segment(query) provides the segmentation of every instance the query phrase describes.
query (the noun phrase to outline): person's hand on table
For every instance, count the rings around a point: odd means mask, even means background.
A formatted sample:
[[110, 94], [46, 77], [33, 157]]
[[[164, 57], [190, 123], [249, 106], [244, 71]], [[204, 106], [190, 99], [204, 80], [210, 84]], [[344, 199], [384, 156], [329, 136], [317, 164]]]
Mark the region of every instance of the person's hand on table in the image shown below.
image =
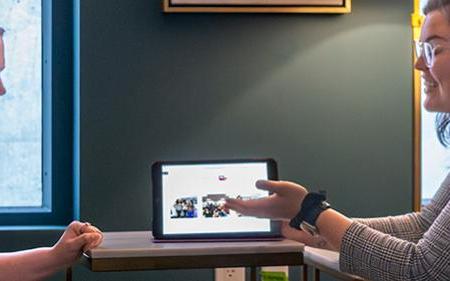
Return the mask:
[[283, 236], [288, 239], [296, 241], [303, 243], [307, 246], [324, 249], [331, 250], [335, 250], [326, 240], [323, 236], [319, 235], [312, 235], [305, 231], [296, 229], [291, 227], [287, 221], [282, 221], [281, 232]]
[[264, 198], [248, 200], [236, 199], [226, 199], [225, 208], [234, 210], [242, 215], [260, 217], [279, 219], [290, 219], [296, 215], [300, 209], [301, 204], [308, 191], [303, 187], [293, 182], [281, 181], [258, 180], [255, 186], [259, 189], [271, 192], [272, 194]]
[[82, 253], [92, 249], [100, 245], [103, 239], [103, 235], [101, 231], [96, 227], [88, 223], [82, 223], [78, 221], [73, 221], [67, 228], [59, 240], [52, 248], [54, 254], [64, 266], [69, 266], [78, 260]]

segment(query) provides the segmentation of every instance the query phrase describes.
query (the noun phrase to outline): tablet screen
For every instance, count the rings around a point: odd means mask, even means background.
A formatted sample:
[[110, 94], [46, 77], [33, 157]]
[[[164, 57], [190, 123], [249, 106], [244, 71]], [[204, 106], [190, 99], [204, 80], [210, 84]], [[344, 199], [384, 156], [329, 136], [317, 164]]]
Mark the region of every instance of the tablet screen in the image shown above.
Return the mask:
[[196, 237], [215, 237], [222, 235], [226, 238], [228, 234], [239, 234], [243, 238], [246, 234], [253, 236], [252, 234], [269, 234], [273, 232], [273, 225], [270, 219], [266, 219], [244, 216], [232, 210], [225, 210], [223, 206], [226, 198], [255, 199], [268, 196], [268, 192], [255, 188], [255, 181], [262, 179], [269, 179], [269, 164], [266, 160], [261, 162], [223, 163], [162, 163], [157, 170], [160, 175], [160, 204], [159, 219], [162, 225], [158, 227], [161, 231], [161, 236]]

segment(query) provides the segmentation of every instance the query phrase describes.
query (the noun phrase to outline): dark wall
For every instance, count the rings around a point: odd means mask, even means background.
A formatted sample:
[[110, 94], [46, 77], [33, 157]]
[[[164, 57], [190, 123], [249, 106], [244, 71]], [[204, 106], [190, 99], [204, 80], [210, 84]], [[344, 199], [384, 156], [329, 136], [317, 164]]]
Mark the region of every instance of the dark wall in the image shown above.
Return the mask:
[[411, 4], [404, 1], [354, 0], [352, 15], [162, 14], [158, 0], [150, 0], [81, 1], [81, 218], [92, 219], [106, 230], [125, 230], [148, 229], [151, 217], [151, 194], [149, 164], [158, 159], [196, 159], [270, 156], [279, 161], [281, 178], [297, 181], [311, 188], [327, 189], [336, 208], [350, 215], [382, 215], [404, 212], [411, 208], [412, 163], [411, 34], [409, 23]]
[[[312, 189], [326, 189], [335, 208], [350, 216], [379, 216], [410, 211], [412, 204], [412, 138], [411, 29], [408, 23], [413, 1], [371, 0], [354, 0], [352, 13], [348, 15], [192, 14], [162, 14], [159, 0], [85, 0], [81, 2], [80, 145], [81, 218], [94, 222], [106, 231], [135, 230], [149, 230], [151, 218], [151, 193], [149, 165], [158, 159], [190, 159], [272, 157], [278, 161], [281, 178], [298, 182]], [[77, 267], [74, 280], [180, 280], [211, 281], [213, 276], [210, 270], [94, 274]]]

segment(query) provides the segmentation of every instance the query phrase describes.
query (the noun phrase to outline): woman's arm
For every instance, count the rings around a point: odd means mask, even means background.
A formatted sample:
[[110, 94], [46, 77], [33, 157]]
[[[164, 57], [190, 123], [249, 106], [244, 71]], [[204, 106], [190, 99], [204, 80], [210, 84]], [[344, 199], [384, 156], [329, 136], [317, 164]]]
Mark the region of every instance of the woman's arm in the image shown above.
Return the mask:
[[319, 235], [314, 235], [314, 236], [304, 231], [296, 229], [291, 227], [287, 221], [283, 221], [282, 223], [281, 232], [283, 236], [284, 237], [288, 239], [300, 242], [305, 244], [306, 245], [311, 247], [324, 249], [331, 250], [336, 250], [331, 247], [331, 246], [323, 236]]
[[415, 212], [407, 214], [396, 216], [391, 216], [376, 218], [353, 218], [354, 221], [365, 225], [375, 230], [377, 230], [383, 233], [388, 234], [401, 239], [416, 243], [423, 237], [424, 232], [428, 229], [430, 224], [425, 220], [423, 212]]
[[420, 212], [416, 212], [403, 215], [378, 218], [354, 219], [355, 221], [366, 225], [374, 229], [401, 239], [417, 243], [423, 236], [423, 235], [429, 228], [450, 200], [450, 174], [448, 174], [446, 178], [442, 183], [440, 187], [428, 205], [423, 207]]
[[[363, 219], [358, 219], [352, 218], [352, 221], [360, 223], [380, 232], [391, 235], [397, 238], [416, 243], [423, 237], [423, 234], [427, 228], [424, 224], [420, 224], [421, 218], [420, 214], [416, 213], [413, 213], [404, 215], [392, 217], [371, 218]], [[289, 226], [288, 222], [284, 222], [282, 228], [282, 234], [285, 238], [301, 242], [312, 247], [338, 251], [339, 250], [332, 247], [322, 235], [317, 235], [313, 236], [305, 231], [295, 229]]]
[[[380, 232], [360, 223], [356, 222], [332, 209], [327, 209], [320, 214], [316, 221], [316, 226], [320, 234], [332, 248], [340, 250], [341, 257], [340, 262], [341, 270], [375, 281], [402, 280], [424, 281], [429, 280], [450, 280], [450, 220], [450, 204], [449, 202], [434, 221], [429, 229], [417, 244]], [[299, 207], [307, 192], [306, 189], [294, 183], [286, 182], [261, 181], [257, 183], [257, 187], [274, 193], [265, 199], [249, 200], [227, 200], [226, 207], [233, 209], [245, 215], [264, 217], [288, 219], [293, 217], [298, 211]]]
[[358, 275], [371, 280], [410, 280], [414, 281], [437, 280], [450, 280], [450, 202], [439, 215], [420, 241], [416, 243], [405, 241], [372, 229], [366, 226], [356, 222], [352, 223], [346, 232], [341, 242], [340, 257], [340, 270]]
[[[292, 182], [280, 181], [257, 181], [256, 186], [260, 189], [269, 191], [272, 194], [268, 197], [254, 200], [228, 199], [226, 201], [225, 208], [233, 209], [242, 214], [259, 217], [278, 218], [276, 219], [288, 220], [295, 216], [299, 210], [302, 202], [308, 192], [305, 188]], [[322, 237], [325, 238], [329, 248], [337, 250], [340, 249], [340, 243], [346, 230], [352, 222], [352, 220], [337, 212], [331, 209], [327, 209], [320, 214], [316, 222], [316, 224]]]
[[50, 276], [56, 272], [70, 266], [73, 263], [81, 256], [82, 252], [98, 246], [102, 240], [102, 234], [98, 229], [86, 223], [72, 222], [66, 230], [60, 239], [53, 247], [39, 248], [24, 251], [9, 253], [4, 253], [0, 254], [0, 280], [17, 281], [35, 281], [42, 280]]

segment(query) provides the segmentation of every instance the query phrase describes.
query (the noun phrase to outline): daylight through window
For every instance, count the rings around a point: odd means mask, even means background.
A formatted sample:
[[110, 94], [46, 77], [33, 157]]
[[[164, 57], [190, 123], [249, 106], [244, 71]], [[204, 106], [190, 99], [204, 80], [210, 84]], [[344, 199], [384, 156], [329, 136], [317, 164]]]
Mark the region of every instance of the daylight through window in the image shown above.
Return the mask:
[[41, 207], [43, 195], [42, 174], [42, 40], [42, 23], [41, 0], [0, 0], [0, 7], [0, 207]]

